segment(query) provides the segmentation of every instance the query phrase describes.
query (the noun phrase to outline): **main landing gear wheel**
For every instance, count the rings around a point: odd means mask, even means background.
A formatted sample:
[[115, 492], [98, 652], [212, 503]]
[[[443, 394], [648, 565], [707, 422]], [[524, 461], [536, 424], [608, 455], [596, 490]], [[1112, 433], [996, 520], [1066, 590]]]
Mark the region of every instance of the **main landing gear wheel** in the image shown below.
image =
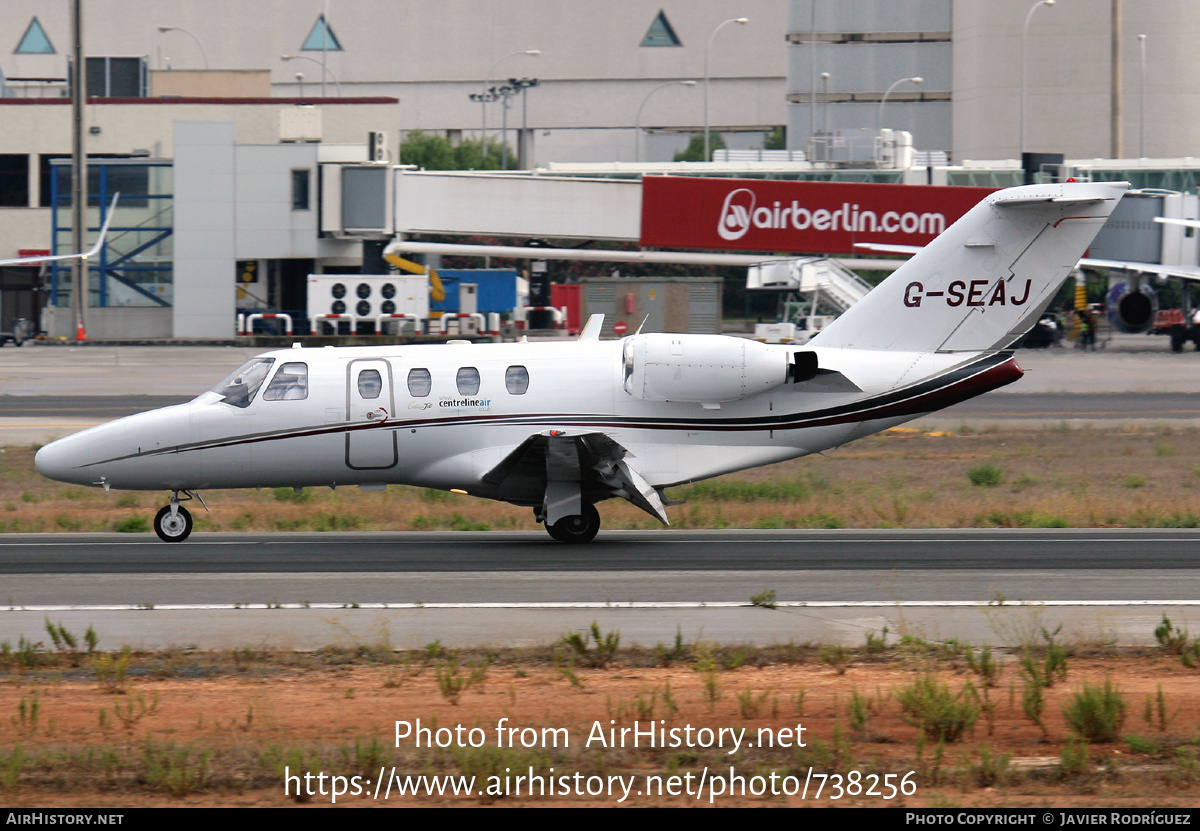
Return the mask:
[[182, 506], [176, 506], [176, 512], [172, 514], [172, 505], [166, 505], [157, 514], [154, 521], [154, 529], [158, 537], [165, 542], [183, 542], [190, 534], [193, 527], [193, 521], [189, 512]]
[[548, 532], [555, 540], [566, 543], [585, 543], [591, 541], [597, 534], [600, 527], [600, 517], [594, 505], [584, 502], [583, 507], [583, 514], [565, 517], [552, 525], [547, 524], [546, 528]]

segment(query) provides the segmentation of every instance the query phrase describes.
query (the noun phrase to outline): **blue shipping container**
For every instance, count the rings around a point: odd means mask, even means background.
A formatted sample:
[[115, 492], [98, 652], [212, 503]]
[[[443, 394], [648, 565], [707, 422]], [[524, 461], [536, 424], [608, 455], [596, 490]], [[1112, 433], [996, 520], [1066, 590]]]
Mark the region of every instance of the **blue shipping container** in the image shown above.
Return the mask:
[[505, 314], [509, 313], [518, 305], [518, 273], [511, 269], [439, 269], [438, 273], [446, 292], [445, 301], [430, 303], [431, 310], [447, 312], [459, 312], [459, 283], [473, 283], [478, 286], [477, 297], [477, 311], [484, 314], [495, 312]]

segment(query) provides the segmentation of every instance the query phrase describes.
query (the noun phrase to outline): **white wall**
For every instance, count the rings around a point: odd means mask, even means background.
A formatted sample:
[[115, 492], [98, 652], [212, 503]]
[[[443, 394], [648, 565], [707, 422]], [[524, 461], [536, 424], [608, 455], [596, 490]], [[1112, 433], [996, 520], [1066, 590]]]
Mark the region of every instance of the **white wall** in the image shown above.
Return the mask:
[[231, 338], [235, 332], [235, 169], [235, 125], [231, 122], [180, 122], [175, 125], [174, 218], [174, 300], [172, 326], [175, 338]]
[[395, 200], [395, 225], [397, 232], [428, 231], [447, 233], [482, 233], [525, 236], [637, 239], [640, 234], [641, 206], [641, 180], [596, 180], [537, 177], [487, 176], [405, 172], [396, 171]]
[[[235, 148], [236, 252], [237, 259], [296, 258], [315, 258], [317, 254], [317, 145], [239, 146]], [[291, 173], [293, 169], [309, 171], [309, 208], [305, 210], [292, 210]]]
[[50, 243], [52, 218], [50, 209], [0, 208], [0, 259], [18, 258], [20, 249], [50, 249]]
[[[1111, 3], [1064, 0], [1052, 7], [1038, 7], [1029, 24], [1027, 43], [1027, 151], [1062, 152], [1069, 158], [1110, 157]], [[1200, 55], [1195, 48], [1195, 33], [1200, 30], [1200, 5], [1188, 0], [1123, 0], [1121, 51], [1123, 157], [1138, 157], [1140, 56], [1137, 34], [1147, 34], [1146, 156], [1153, 158], [1193, 156], [1200, 145], [1200, 87], [1196, 84]], [[1028, 0], [958, 0], [954, 7], [954, 139], [956, 160], [1017, 158], [1019, 153], [1020, 55], [1023, 23], [1032, 3]]]

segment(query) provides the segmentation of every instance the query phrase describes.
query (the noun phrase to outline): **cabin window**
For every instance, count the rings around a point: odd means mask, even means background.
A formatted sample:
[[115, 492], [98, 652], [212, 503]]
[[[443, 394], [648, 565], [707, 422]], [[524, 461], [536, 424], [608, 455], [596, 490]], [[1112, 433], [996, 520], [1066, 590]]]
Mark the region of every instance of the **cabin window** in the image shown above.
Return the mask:
[[508, 392], [513, 395], [522, 395], [527, 392], [529, 383], [529, 375], [525, 366], [511, 366], [506, 369], [505, 376], [505, 385]]
[[424, 368], [414, 368], [409, 371], [407, 382], [409, 393], [414, 397], [425, 397], [429, 395], [431, 390], [431, 376], [429, 370]]
[[473, 396], [478, 394], [480, 386], [480, 375], [478, 369], [473, 367], [463, 367], [458, 370], [456, 378], [457, 389], [459, 394], [465, 396]]
[[264, 400], [305, 400], [308, 396], [308, 368], [306, 363], [300, 362], [288, 362], [281, 366], [268, 386], [264, 393]]
[[360, 371], [357, 381], [358, 391], [361, 398], [366, 399], [375, 399], [379, 397], [381, 393], [383, 385], [382, 378], [379, 370], [373, 369], [367, 369]]
[[248, 362], [211, 389], [222, 397], [223, 402], [240, 408], [247, 407], [268, 375], [274, 362], [274, 358], [256, 358]]

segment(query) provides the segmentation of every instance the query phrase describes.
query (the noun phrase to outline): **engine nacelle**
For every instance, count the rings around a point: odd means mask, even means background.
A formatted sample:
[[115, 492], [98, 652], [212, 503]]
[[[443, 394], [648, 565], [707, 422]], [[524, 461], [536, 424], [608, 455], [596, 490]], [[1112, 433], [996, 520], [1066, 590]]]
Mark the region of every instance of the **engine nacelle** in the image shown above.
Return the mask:
[[1108, 317], [1115, 328], [1124, 333], [1139, 333], [1147, 331], [1154, 323], [1158, 307], [1157, 294], [1149, 283], [1141, 281], [1134, 285], [1127, 281], [1121, 281], [1112, 286], [1107, 297]]
[[699, 335], [655, 333], [632, 336], [624, 340], [624, 390], [634, 397], [648, 401], [710, 403], [737, 401], [781, 386], [793, 380], [787, 351], [751, 340], [717, 335]]

